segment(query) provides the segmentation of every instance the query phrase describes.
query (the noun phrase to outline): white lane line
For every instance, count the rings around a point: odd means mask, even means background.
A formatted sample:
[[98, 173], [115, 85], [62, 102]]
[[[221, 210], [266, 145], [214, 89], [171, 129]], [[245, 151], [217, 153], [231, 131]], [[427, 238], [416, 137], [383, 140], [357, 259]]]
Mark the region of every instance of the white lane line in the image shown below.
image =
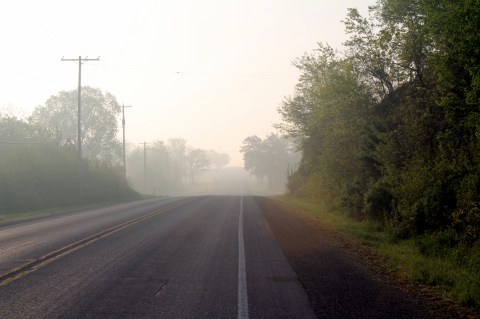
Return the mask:
[[237, 319], [249, 319], [248, 310], [248, 301], [247, 286], [246, 277], [245, 254], [243, 232], [243, 195], [240, 200], [240, 212], [239, 216], [238, 237], [239, 252], [238, 281], [238, 308]]

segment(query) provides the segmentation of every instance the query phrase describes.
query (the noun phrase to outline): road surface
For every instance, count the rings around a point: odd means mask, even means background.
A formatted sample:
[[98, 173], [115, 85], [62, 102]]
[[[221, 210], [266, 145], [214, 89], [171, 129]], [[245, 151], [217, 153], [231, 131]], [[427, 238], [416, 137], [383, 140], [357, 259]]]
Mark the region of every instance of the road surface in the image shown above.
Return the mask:
[[[429, 315], [412, 297], [378, 283], [355, 261], [326, 244], [324, 252], [314, 252], [325, 259], [317, 260], [300, 249], [294, 249], [296, 232], [287, 238], [282, 235], [294, 231], [305, 233], [301, 228], [301, 222], [282, 213], [266, 212], [265, 199], [236, 196], [205, 196], [195, 197], [155, 199], [134, 202], [80, 212], [14, 225], [0, 227], [0, 318], [308, 318], [423, 318]], [[317, 269], [309, 268], [309, 260], [315, 261]], [[316, 273], [315, 278], [309, 279], [308, 272]]]

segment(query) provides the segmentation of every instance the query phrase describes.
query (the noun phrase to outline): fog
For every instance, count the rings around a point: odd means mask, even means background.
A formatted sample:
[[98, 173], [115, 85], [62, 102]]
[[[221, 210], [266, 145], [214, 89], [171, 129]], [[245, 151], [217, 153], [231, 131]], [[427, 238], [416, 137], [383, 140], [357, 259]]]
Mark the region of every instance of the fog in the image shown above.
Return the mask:
[[0, 26], [3, 31], [0, 70], [0, 85], [6, 89], [0, 91], [0, 110], [9, 109], [26, 116], [53, 95], [63, 90], [72, 90], [77, 87], [78, 65], [73, 62], [60, 62], [60, 58], [100, 57], [100, 61], [85, 63], [82, 67], [82, 85], [97, 87], [114, 95], [120, 104], [134, 105], [126, 113], [127, 141], [131, 147], [141, 142], [181, 137], [196, 147], [224, 152], [231, 155], [231, 166], [243, 166], [239, 147], [244, 138], [251, 134], [265, 135], [272, 130], [272, 124], [279, 121], [276, 109], [281, 100], [292, 93], [299, 73], [290, 63], [296, 58], [313, 49], [318, 41], [327, 42], [338, 48], [345, 39], [342, 21], [348, 7], [358, 7], [364, 11], [371, 1], [252, 1], [187, 1], [83, 1], [80, 6], [71, 1], [7, 1], [0, 2]]
[[[269, 190], [266, 188], [242, 168], [238, 167], [227, 167], [219, 170], [212, 170], [199, 177], [195, 184], [187, 184], [183, 189], [179, 190], [172, 188], [167, 190], [167, 192], [161, 195], [189, 195], [193, 196], [208, 195], [273, 195], [283, 193], [279, 190]], [[161, 194], [155, 185], [151, 185], [150, 193], [157, 195]]]
[[[371, 1], [346, 0], [342, 1], [252, 1], [189, 0], [175, 1], [83, 1], [80, 5], [71, 1], [49, 0], [43, 1], [7, 0], [0, 3], [0, 27], [3, 31], [0, 58], [0, 116], [15, 118], [26, 123], [4, 121], [11, 127], [0, 131], [1, 153], [12, 152], [11, 144], [6, 151], [5, 143], [53, 143], [64, 148], [76, 149], [76, 92], [79, 76], [78, 57], [82, 59], [81, 70], [84, 158], [110, 162], [116, 168], [122, 168], [122, 114], [119, 107], [125, 104], [125, 126], [127, 176], [129, 185], [141, 193], [155, 195], [283, 192], [290, 167], [297, 164], [299, 159], [292, 158], [285, 162], [275, 178], [244, 171], [242, 144], [250, 135], [265, 138], [275, 131], [272, 125], [280, 121], [277, 109], [282, 100], [293, 93], [299, 74], [291, 62], [317, 47], [317, 42], [326, 42], [338, 49], [346, 38], [342, 21], [349, 7], [356, 7], [364, 13]], [[157, 143], [167, 144], [172, 139], [185, 140], [185, 155], [193, 150], [212, 151], [229, 156], [229, 162], [219, 168], [211, 164], [194, 175], [186, 171], [179, 175], [167, 167], [157, 168], [154, 155], [148, 148]], [[68, 119], [48, 110], [70, 106]], [[112, 112], [99, 113], [93, 101], [98, 101]], [[141, 142], [147, 145], [145, 170]], [[115, 130], [101, 129], [112, 125], [112, 121], [116, 122]], [[12, 126], [19, 132], [12, 133]]]

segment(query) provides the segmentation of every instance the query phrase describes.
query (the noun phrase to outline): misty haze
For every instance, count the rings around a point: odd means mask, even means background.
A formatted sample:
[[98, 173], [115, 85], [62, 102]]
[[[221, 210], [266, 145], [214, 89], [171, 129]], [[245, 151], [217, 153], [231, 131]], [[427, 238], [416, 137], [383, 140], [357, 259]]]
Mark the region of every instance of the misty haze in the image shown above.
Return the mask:
[[0, 25], [3, 43], [0, 58], [0, 318], [408, 318], [480, 318], [480, 22], [479, 0], [342, 0], [335, 1], [287, 0], [124, 1], [4, 0], [0, 4]]

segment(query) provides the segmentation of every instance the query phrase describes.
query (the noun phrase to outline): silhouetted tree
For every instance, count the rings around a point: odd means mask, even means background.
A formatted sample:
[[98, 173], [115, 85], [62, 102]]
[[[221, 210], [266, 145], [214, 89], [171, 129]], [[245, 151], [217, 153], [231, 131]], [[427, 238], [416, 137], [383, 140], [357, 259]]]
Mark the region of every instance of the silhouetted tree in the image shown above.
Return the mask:
[[201, 149], [193, 149], [188, 152], [187, 162], [188, 164], [188, 171], [190, 179], [191, 184], [193, 184], [195, 176], [204, 172], [207, 171], [211, 164], [208, 155], [206, 151]]
[[223, 153], [219, 153], [214, 150], [208, 150], [207, 153], [210, 162], [213, 167], [218, 170], [224, 167], [229, 164], [230, 160], [230, 158], [229, 154]]
[[284, 190], [284, 187], [289, 169], [292, 165], [297, 163], [299, 159], [298, 153], [295, 152], [292, 144], [286, 139], [276, 134], [272, 133], [263, 140], [256, 135], [248, 137], [244, 140], [240, 151], [243, 153], [244, 163], [244, 168], [260, 182], [266, 182], [269, 189]]
[[[116, 99], [111, 93], [104, 93], [99, 89], [88, 87], [82, 87], [82, 145], [85, 157], [111, 161], [120, 159], [121, 155], [121, 145], [116, 137], [118, 132], [117, 117], [121, 110], [121, 108]], [[77, 90], [71, 91], [63, 91], [50, 97], [43, 105], [36, 107], [30, 119], [31, 122], [46, 128], [63, 144], [68, 141], [76, 144], [77, 140], [77, 133], [78, 97]]]

